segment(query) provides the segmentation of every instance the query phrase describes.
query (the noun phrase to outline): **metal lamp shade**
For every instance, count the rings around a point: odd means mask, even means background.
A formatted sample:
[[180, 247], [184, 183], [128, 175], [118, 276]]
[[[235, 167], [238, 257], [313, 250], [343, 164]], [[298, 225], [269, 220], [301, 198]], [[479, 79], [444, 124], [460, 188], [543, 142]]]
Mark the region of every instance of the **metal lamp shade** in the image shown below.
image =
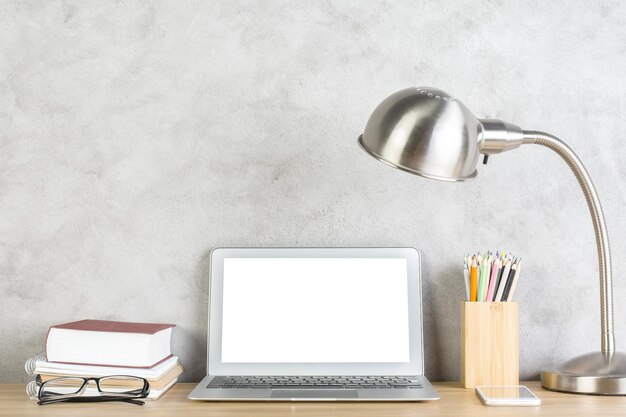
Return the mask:
[[363, 134], [359, 138], [359, 142], [363, 149], [379, 160], [399, 169], [422, 176], [443, 181], [461, 181], [473, 178], [477, 175], [476, 167], [480, 154], [480, 144], [483, 128], [481, 122], [459, 101], [443, 91], [433, 88], [421, 87], [404, 89], [393, 94], [379, 104], [370, 117]]

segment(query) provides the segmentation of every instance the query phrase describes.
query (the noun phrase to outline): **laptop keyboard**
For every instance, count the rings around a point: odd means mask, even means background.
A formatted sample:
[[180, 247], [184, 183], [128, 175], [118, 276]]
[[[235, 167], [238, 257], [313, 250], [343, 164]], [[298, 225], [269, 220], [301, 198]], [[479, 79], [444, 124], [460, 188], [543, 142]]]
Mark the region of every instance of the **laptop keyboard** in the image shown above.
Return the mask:
[[344, 388], [353, 389], [368, 389], [395, 388], [418, 389], [423, 387], [418, 376], [312, 376], [215, 376], [207, 386], [207, 388], [234, 389], [246, 388], [275, 389], [305, 389], [310, 388], [321, 389], [325, 388], [340, 389]]

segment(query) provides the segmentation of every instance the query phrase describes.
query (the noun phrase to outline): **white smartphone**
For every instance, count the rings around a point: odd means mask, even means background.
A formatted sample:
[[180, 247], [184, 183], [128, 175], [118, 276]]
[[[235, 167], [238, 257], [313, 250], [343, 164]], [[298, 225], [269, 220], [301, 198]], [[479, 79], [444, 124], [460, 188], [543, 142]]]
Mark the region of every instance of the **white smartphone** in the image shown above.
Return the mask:
[[537, 397], [525, 386], [477, 386], [475, 389], [477, 395], [484, 404], [490, 406], [537, 406], [541, 404], [541, 400]]

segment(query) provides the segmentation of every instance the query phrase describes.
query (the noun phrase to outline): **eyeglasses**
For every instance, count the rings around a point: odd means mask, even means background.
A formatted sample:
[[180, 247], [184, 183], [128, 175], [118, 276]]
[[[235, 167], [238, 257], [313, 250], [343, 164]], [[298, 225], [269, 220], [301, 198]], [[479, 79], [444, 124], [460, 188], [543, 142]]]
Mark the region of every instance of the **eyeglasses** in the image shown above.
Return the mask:
[[[42, 382], [41, 378], [38, 374], [36, 381], [39, 388], [37, 397], [39, 405], [61, 402], [94, 402], [121, 401], [142, 406], [145, 403], [139, 398], [146, 398], [149, 393], [149, 383], [146, 379], [133, 376], [121, 375], [116, 375], [97, 378], [65, 377], [55, 378]], [[96, 389], [88, 386], [90, 381], [94, 381]]]

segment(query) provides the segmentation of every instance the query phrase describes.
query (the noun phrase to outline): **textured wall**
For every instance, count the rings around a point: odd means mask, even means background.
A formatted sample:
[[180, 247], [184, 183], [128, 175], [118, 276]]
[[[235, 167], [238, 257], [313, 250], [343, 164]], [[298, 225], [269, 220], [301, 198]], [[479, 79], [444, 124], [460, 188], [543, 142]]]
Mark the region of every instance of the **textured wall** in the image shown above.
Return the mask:
[[[522, 378], [537, 378], [540, 370], [576, 355], [599, 348], [599, 311], [597, 266], [592, 228], [583, 197], [566, 165], [546, 149], [531, 146], [491, 159], [473, 183], [451, 184], [429, 181], [387, 168], [361, 151], [355, 142], [372, 110], [386, 95], [409, 86], [437, 86], [460, 98], [477, 116], [499, 118], [561, 136], [579, 153], [595, 181], [607, 218], [614, 254], [616, 317], [623, 317], [626, 294], [626, 216], [626, 145], [624, 133], [626, 106], [626, 3], [615, 1], [591, 1], [372, 2], [352, 1], [236, 1], [158, 2], [122, 1], [1, 1], [0, 10], [0, 382], [24, 381], [23, 361], [41, 351], [48, 325], [85, 318], [176, 322], [174, 345], [186, 368], [185, 380], [197, 380], [203, 375], [206, 349], [208, 254], [214, 246], [415, 246], [423, 251], [426, 371], [433, 380], [459, 379], [459, 303], [462, 298], [461, 258], [468, 251], [505, 248], [525, 258], [524, 274], [517, 291], [520, 304], [520, 362]], [[617, 347], [626, 348], [626, 323], [617, 319]]]

